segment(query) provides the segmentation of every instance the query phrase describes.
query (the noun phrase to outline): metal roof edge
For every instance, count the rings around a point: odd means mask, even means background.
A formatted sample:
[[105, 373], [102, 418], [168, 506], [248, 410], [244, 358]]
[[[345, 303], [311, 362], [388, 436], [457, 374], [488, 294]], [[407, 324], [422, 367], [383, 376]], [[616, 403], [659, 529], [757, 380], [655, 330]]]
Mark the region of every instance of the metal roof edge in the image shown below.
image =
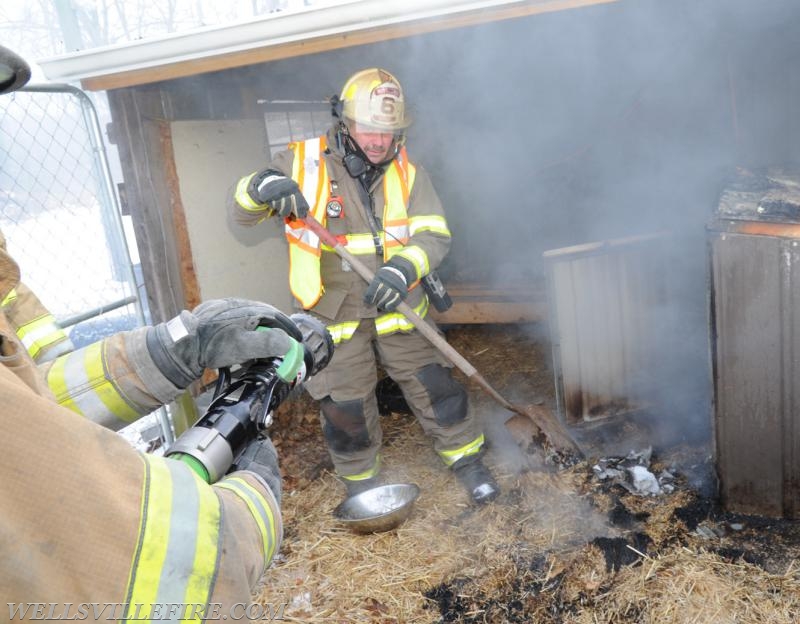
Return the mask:
[[365, 28], [428, 18], [458, 12], [520, 3], [525, 0], [483, 0], [468, 2], [461, 0], [406, 0], [399, 2], [384, 0], [351, 0], [341, 4], [268, 14], [251, 20], [204, 28], [129, 43], [100, 47], [37, 60], [47, 79], [69, 82], [89, 77], [196, 59], [333, 34], [357, 31]]
[[[41, 59], [37, 63], [48, 80], [63, 82], [87, 81], [96, 85], [104, 83], [103, 77], [138, 74], [129, 84], [138, 84], [155, 81], [163, 78], [144, 79], [143, 71], [176, 66], [194, 61], [220, 59], [215, 63], [204, 63], [205, 67], [222, 67], [225, 58], [240, 59], [249, 51], [278, 50], [283, 47], [304, 48], [304, 43], [378, 30], [462, 15], [527, 7], [530, 12], [554, 11], [581, 6], [613, 2], [618, 0], [345, 0], [341, 3], [287, 12], [268, 14], [251, 20], [193, 30], [140, 41], [102, 47]], [[209, 70], [186, 69], [177, 75], [188, 75]], [[125, 86], [125, 80], [117, 80], [115, 86]]]

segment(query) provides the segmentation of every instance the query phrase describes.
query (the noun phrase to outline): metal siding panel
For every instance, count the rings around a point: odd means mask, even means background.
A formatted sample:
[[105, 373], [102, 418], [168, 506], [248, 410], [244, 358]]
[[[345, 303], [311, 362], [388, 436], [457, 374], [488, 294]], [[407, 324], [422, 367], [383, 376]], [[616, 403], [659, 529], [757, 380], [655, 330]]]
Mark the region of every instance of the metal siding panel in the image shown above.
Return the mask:
[[782, 356], [783, 266], [780, 241], [776, 238], [730, 234], [723, 234], [711, 240], [714, 287], [716, 390], [715, 422], [716, 426], [717, 461], [722, 499], [727, 507], [741, 512], [782, 515], [783, 466], [782, 439], [784, 365]]
[[786, 408], [784, 409], [783, 454], [784, 465], [783, 498], [784, 515], [791, 518], [800, 518], [800, 422], [800, 393], [798, 389], [800, 370], [800, 349], [797, 344], [800, 337], [800, 270], [800, 242], [793, 240], [786, 242], [788, 261], [788, 279], [786, 303], [785, 330], [787, 335], [784, 364], [787, 371], [784, 400]]
[[665, 288], [664, 279], [662, 248], [658, 240], [642, 244], [646, 238], [630, 241], [616, 241], [548, 252], [546, 256], [550, 285], [551, 327], [558, 398], [562, 399], [558, 407], [562, 418], [571, 423], [599, 418], [628, 409], [635, 398], [645, 396], [648, 388], [656, 382], [654, 329], [654, 311], [664, 304]]
[[559, 346], [558, 351], [560, 355], [560, 368], [555, 369], [560, 372], [564, 411], [569, 414], [574, 414], [582, 411], [582, 397], [577, 391], [580, 387], [579, 363], [580, 359], [577, 337], [578, 325], [576, 316], [577, 306], [574, 297], [574, 268], [571, 263], [559, 263], [554, 266], [554, 281], [555, 308], [561, 312], [556, 316], [550, 316], [558, 323], [555, 328], [556, 341]]

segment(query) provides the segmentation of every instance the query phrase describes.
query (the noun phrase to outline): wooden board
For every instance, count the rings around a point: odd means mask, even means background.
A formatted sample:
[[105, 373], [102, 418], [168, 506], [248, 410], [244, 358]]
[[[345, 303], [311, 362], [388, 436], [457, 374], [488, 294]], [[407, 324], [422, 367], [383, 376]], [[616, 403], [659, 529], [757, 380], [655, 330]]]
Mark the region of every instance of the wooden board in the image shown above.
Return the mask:
[[432, 308], [429, 314], [438, 324], [460, 324], [527, 323], [541, 321], [546, 318], [547, 305], [543, 294], [527, 284], [499, 287], [491, 287], [481, 284], [460, 284], [447, 287], [453, 302], [452, 308], [443, 314]]

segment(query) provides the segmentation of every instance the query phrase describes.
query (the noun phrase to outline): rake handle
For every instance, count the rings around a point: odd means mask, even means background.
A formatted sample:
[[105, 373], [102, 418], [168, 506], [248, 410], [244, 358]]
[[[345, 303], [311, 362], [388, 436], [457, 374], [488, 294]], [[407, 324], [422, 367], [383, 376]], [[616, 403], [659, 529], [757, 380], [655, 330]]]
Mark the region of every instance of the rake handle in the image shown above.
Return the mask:
[[[569, 449], [577, 454], [582, 455], [579, 447], [562, 425], [554, 419], [543, 420], [534, 416], [528, 411], [509, 402], [487, 382], [485, 378], [477, 372], [476, 368], [455, 349], [428, 323], [405, 302], [401, 302], [396, 309], [406, 317], [415, 327], [424, 336], [455, 366], [470, 379], [475, 382], [502, 406], [508, 410], [532, 419], [547, 437], [557, 446]], [[368, 283], [373, 280], [374, 274], [364, 263], [351, 253], [325, 228], [313, 217], [313, 216], [309, 215], [301, 221], [327, 245], [333, 248], [334, 252], [343, 259]]]

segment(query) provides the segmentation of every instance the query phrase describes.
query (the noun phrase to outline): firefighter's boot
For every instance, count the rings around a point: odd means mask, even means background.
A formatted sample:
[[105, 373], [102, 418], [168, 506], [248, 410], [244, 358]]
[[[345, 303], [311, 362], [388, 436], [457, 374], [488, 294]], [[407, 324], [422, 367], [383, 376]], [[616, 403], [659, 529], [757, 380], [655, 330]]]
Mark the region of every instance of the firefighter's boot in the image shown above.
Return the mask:
[[342, 478], [340, 479], [346, 487], [347, 491], [347, 497], [351, 497], [376, 487], [380, 486], [379, 477], [370, 477], [370, 478], [358, 480], [353, 480]]
[[458, 480], [465, 488], [474, 502], [480, 505], [490, 502], [496, 498], [500, 492], [500, 488], [487, 467], [485, 466], [480, 458], [467, 458], [456, 463], [453, 467], [454, 472]]

